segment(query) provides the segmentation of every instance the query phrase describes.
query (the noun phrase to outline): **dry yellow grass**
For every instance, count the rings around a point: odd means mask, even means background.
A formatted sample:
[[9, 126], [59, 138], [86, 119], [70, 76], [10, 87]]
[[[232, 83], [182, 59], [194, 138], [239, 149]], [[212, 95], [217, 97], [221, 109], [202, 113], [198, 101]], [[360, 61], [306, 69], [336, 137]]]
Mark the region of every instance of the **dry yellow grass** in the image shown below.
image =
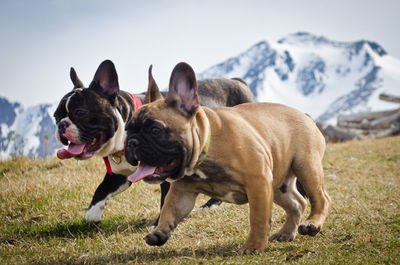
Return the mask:
[[[142, 238], [148, 233], [148, 228], [158, 214], [159, 200], [159, 187], [138, 182], [127, 191], [110, 200], [107, 206], [102, 223], [95, 225], [86, 224], [83, 217], [95, 189], [102, 179], [105, 170], [101, 159], [79, 162], [74, 160], [60, 161], [55, 158], [40, 160], [32, 160], [25, 158], [0, 162], [0, 264], [162, 264], [263, 264], [268, 263], [329, 264], [400, 264], [400, 136], [379, 140], [359, 141], [328, 145], [324, 160], [325, 182], [333, 203], [330, 213], [321, 234], [314, 237], [297, 236], [293, 243], [270, 242], [266, 252], [259, 254], [240, 256], [236, 252], [248, 236], [248, 205], [223, 204], [215, 210], [193, 213], [176, 229], [167, 243], [161, 247], [149, 247]], [[274, 205], [272, 231], [278, 230], [284, 220], [284, 212]], [[200, 196], [197, 205], [205, 202], [208, 198]]]

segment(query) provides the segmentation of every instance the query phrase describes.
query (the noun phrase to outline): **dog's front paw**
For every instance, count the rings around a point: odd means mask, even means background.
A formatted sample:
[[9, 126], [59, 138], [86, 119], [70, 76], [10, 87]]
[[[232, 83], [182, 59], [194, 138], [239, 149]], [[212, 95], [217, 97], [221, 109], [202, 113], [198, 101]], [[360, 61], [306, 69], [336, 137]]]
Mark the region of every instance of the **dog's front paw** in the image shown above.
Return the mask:
[[238, 254], [242, 255], [245, 254], [249, 254], [260, 253], [264, 251], [266, 247], [266, 243], [262, 242], [254, 242], [256, 243], [248, 242], [248, 241], [239, 249]]
[[287, 242], [292, 241], [295, 237], [295, 233], [283, 232], [280, 231], [272, 235], [269, 239], [269, 241], [273, 241], [275, 240], [279, 242]]
[[161, 231], [157, 231], [149, 234], [144, 238], [147, 244], [153, 246], [161, 246], [166, 243], [169, 238], [169, 235]]
[[101, 221], [103, 212], [106, 204], [98, 203], [95, 205], [90, 206], [85, 216], [85, 220], [90, 223], [98, 223]]
[[304, 223], [306, 224], [301, 224], [298, 228], [298, 230], [299, 234], [304, 235], [315, 236], [320, 230], [321, 229], [317, 227], [312, 223]]

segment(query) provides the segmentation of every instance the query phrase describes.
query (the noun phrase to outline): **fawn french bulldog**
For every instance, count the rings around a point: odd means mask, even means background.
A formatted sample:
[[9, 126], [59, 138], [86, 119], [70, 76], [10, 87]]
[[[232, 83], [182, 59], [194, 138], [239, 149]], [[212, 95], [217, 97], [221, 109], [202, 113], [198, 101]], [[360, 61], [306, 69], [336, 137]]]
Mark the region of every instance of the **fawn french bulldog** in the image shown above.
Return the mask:
[[[171, 186], [162, 209], [158, 226], [144, 238], [149, 245], [163, 245], [168, 239], [172, 231], [185, 216], [193, 209], [197, 195], [202, 193], [225, 202], [240, 204], [249, 203], [250, 211], [250, 235], [239, 252], [263, 251], [266, 247], [270, 228], [272, 202], [278, 203], [286, 212], [288, 216], [283, 226], [278, 232], [271, 236], [269, 240], [288, 241], [293, 240], [298, 229], [300, 234], [314, 236], [319, 232], [327, 216], [331, 199], [325, 190], [323, 169], [321, 161], [325, 150], [325, 140], [312, 119], [298, 110], [278, 104], [262, 103], [248, 103], [229, 108], [225, 107], [212, 109], [200, 106], [198, 84], [193, 70], [187, 63], [179, 63], [172, 72], [169, 85], [169, 92], [165, 99], [157, 97], [134, 113], [132, 120], [127, 125], [127, 143], [125, 154], [127, 161], [132, 164], [137, 164], [140, 160], [140, 166], [128, 179], [133, 182], [141, 180], [150, 183], [170, 182]], [[307, 220], [300, 224], [301, 216], [306, 206], [306, 201], [296, 189], [296, 178], [302, 186], [311, 203], [311, 212]]]

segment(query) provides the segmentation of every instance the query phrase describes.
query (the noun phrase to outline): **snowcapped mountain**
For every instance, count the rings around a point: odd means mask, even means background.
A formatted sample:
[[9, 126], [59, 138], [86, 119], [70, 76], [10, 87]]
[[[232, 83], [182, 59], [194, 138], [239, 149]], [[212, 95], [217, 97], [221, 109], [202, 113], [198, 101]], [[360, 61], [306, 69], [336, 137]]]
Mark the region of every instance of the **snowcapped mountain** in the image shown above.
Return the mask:
[[[385, 102], [378, 99], [380, 93], [385, 92], [389, 94], [400, 95], [400, 60], [391, 56], [377, 43], [364, 40], [352, 42], [340, 42], [307, 33], [299, 32], [288, 36], [276, 42], [261, 41], [239, 55], [209, 68], [198, 74], [198, 78], [223, 77], [229, 78], [240, 77], [246, 81], [259, 101], [277, 102], [294, 107], [309, 114], [316, 120], [331, 123], [335, 123], [337, 116], [342, 113], [354, 113], [362, 111], [373, 111], [399, 108], [396, 104]], [[19, 103], [12, 103], [5, 99], [0, 97], [0, 159], [22, 154], [30, 156], [39, 157], [55, 154], [56, 149], [61, 147], [54, 137], [56, 127], [54, 122], [53, 113], [58, 103], [50, 104], [42, 104], [24, 109]]]
[[42, 157], [55, 154], [55, 150], [61, 146], [54, 137], [56, 128], [53, 113], [57, 104], [41, 104], [25, 109], [18, 103], [12, 103], [4, 98], [0, 98], [0, 158], [2, 159], [23, 154], [32, 157]]
[[210, 68], [197, 75], [199, 79], [209, 77], [240, 77], [248, 83], [251, 89], [260, 101], [276, 102], [291, 106], [309, 114], [316, 120], [332, 123], [336, 123], [336, 117], [341, 113], [351, 113], [363, 111], [392, 109], [398, 107], [394, 104], [378, 100], [379, 93], [385, 92], [391, 94], [400, 95], [400, 60], [388, 55], [384, 49], [377, 43], [364, 40], [353, 42], [342, 42], [334, 41], [307, 33], [300, 32], [288, 36], [276, 42], [272, 43], [261, 41], [242, 53]]

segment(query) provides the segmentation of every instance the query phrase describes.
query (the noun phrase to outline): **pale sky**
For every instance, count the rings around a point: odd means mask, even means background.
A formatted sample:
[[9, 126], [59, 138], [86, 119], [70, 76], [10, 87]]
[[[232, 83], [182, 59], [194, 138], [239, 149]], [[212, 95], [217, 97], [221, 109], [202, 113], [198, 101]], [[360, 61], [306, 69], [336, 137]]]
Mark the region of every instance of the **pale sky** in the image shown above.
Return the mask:
[[180, 61], [186, 61], [198, 72], [229, 58], [237, 55], [261, 40], [274, 41], [301, 30], [339, 41], [353, 41], [363, 39], [379, 42], [390, 55], [400, 58], [400, 36], [398, 28], [400, 24], [400, 1], [394, 0], [367, 1], [363, 0], [337, 0], [333, 1], [315, 0], [290, 1], [286, 0], [243, 0], [185, 0], [130, 1], [124, 0], [0, 0], [0, 96], [22, 103], [25, 107], [37, 104], [58, 102], [72, 87], [69, 77], [69, 70], [72, 65], [85, 85], [89, 84], [99, 64], [106, 59], [110, 59], [115, 63], [119, 76], [120, 88], [130, 92], [143, 92], [147, 87], [147, 72], [149, 65], [153, 63], [153, 73], [160, 88], [166, 88], [172, 68]]

